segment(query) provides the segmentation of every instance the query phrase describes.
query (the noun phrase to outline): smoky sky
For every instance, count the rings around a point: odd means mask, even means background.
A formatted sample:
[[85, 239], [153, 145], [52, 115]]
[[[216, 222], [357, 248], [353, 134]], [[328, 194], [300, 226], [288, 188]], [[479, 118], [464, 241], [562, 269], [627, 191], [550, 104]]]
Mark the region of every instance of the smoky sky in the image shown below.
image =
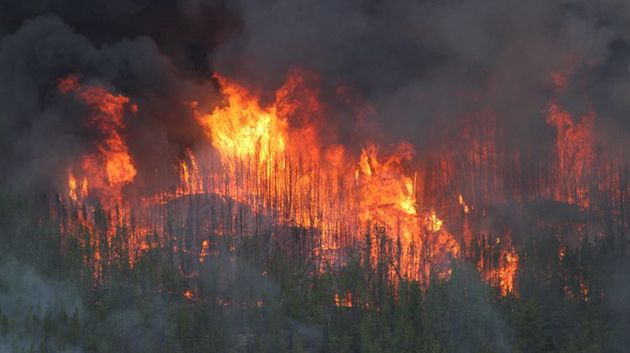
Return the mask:
[[489, 108], [510, 128], [529, 139], [537, 139], [544, 133], [545, 121], [541, 112], [554, 94], [549, 74], [556, 71], [570, 71], [569, 89], [563, 98], [569, 108], [579, 115], [592, 104], [595, 110], [611, 117], [611, 122], [624, 123], [617, 117], [627, 115], [625, 93], [628, 75], [627, 49], [624, 44], [628, 34], [627, 21], [628, 8], [621, 2], [600, 2], [594, 7], [591, 2], [505, 1], [280, 1], [271, 2], [245, 1], [240, 3], [243, 28], [234, 38], [221, 46], [210, 59], [219, 71], [276, 86], [287, 66], [305, 65], [331, 80], [340, 80], [360, 90], [377, 108], [379, 121], [393, 139], [405, 138], [421, 146], [430, 137], [432, 125], [439, 119], [457, 119]]
[[[589, 1], [419, 1], [403, 0], [381, 1], [316, 1], [312, 0], [238, 1], [142, 1], [0, 0], [0, 130], [3, 163], [9, 175], [26, 185], [44, 178], [37, 170], [58, 170], [81, 151], [91, 147], [81, 126], [82, 106], [55, 91], [56, 80], [67, 74], [80, 74], [82, 81], [103, 85], [113, 92], [127, 95], [141, 107], [136, 117], [129, 118], [129, 146], [141, 169], [150, 169], [165, 156], [200, 139], [201, 134], [184, 102], [194, 100], [216, 102], [217, 89], [211, 78], [214, 71], [270, 92], [281, 85], [290, 69], [300, 66], [320, 76], [323, 90], [333, 91], [337, 85], [348, 86], [375, 108], [372, 119], [385, 143], [407, 140], [415, 145], [418, 152], [430, 151], [440, 135], [441, 143], [455, 143], [459, 121], [490, 113], [509, 139], [524, 145], [539, 146], [549, 142], [555, 132], [545, 123], [544, 110], [553, 99], [577, 117], [593, 109], [597, 114], [597, 130], [605, 144], [615, 146], [626, 142], [629, 123], [630, 6], [623, 0]], [[329, 119], [339, 119], [340, 140], [357, 128], [351, 118], [341, 113]], [[549, 78], [552, 72], [561, 72], [569, 76], [566, 92], [558, 93]]]

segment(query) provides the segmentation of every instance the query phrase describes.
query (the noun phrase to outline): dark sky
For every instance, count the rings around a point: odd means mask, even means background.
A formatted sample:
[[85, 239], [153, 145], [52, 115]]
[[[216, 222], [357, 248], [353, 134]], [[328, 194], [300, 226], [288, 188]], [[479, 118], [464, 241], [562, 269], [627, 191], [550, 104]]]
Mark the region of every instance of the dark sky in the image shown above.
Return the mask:
[[[558, 101], [576, 117], [593, 109], [597, 113], [596, 128], [603, 145], [617, 146], [626, 142], [630, 119], [629, 79], [630, 4], [623, 0], [580, 1], [512, 0], [430, 1], [393, 0], [385, 1], [282, 0], [266, 1], [195, 1], [103, 0], [95, 1], [61, 0], [0, 0], [0, 146], [4, 151], [1, 162], [14, 167], [6, 175], [17, 176], [27, 184], [39, 179], [37, 170], [53, 170], [86, 146], [76, 105], [54, 91], [57, 78], [70, 73], [79, 73], [85, 81], [98, 83], [130, 97], [142, 107], [138, 117], [128, 125], [132, 152], [148, 156], [142, 162], [147, 164], [172, 150], [172, 145], [191, 145], [201, 134], [184, 103], [191, 100], [211, 101], [218, 96], [210, 75], [215, 71], [268, 91], [280, 86], [290, 68], [300, 66], [320, 75], [324, 92], [341, 83], [350, 87], [376, 108], [374, 118], [387, 144], [403, 140], [412, 142], [420, 153], [431, 150], [439, 126], [459, 126], [456, 122], [491, 113], [507, 138], [519, 144], [535, 146], [550, 140], [554, 133], [545, 122], [544, 111], [552, 99]], [[559, 94], [549, 79], [552, 72], [566, 73], [569, 78], [566, 92]], [[345, 129], [354, 130], [353, 124], [338, 124]], [[349, 119], [341, 113], [330, 119]], [[446, 134], [442, 140], [455, 139], [455, 135]]]

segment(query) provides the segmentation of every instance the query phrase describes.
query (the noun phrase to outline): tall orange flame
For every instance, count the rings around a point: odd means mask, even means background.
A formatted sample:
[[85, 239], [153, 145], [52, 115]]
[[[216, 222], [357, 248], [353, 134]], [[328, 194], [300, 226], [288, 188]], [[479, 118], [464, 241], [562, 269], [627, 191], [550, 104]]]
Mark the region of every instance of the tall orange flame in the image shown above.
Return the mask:
[[555, 200], [575, 204], [583, 208], [588, 207], [590, 202], [588, 186], [591, 179], [592, 165], [594, 160], [593, 139], [592, 131], [595, 118], [594, 112], [583, 116], [579, 122], [574, 122], [570, 114], [554, 102], [549, 107], [546, 121], [556, 129], [555, 166], [552, 170], [553, 189], [552, 196]]
[[64, 94], [74, 92], [77, 98], [86, 104], [92, 111], [86, 125], [102, 135], [102, 139], [97, 142], [96, 152], [83, 156], [79, 172], [82, 177], [81, 192], [77, 193], [77, 180], [72, 172], [69, 172], [69, 197], [74, 200], [85, 197], [90, 193], [94, 193], [106, 209], [112, 210], [115, 206], [122, 204], [122, 188], [133, 181], [137, 173], [125, 141], [122, 135], [125, 125], [123, 119], [126, 106], [129, 102], [129, 98], [119, 95], [113, 95], [104, 88], [97, 86], [80, 85], [78, 76], [69, 76], [59, 81], [58, 88]]
[[[197, 117], [212, 145], [219, 153], [228, 173], [223, 182], [214, 183], [210, 191], [238, 200], [259, 211], [278, 212], [282, 224], [293, 224], [310, 229], [316, 228], [322, 233], [321, 248], [323, 252], [341, 247], [344, 237], [351, 236], [350, 241], [358, 241], [364, 229], [374, 224], [384, 228], [394, 244], [399, 244], [401, 256], [398, 272], [402, 275], [417, 279], [429, 277], [425, 274], [431, 260], [447, 261], [446, 252], [458, 257], [459, 247], [434, 211], [423, 216], [418, 207], [414, 179], [404, 173], [403, 162], [411, 160], [413, 153], [410, 144], [401, 144], [389, 155], [383, 158], [376, 144], [367, 141], [358, 157], [354, 158], [340, 145], [323, 146], [318, 140], [318, 128], [323, 110], [318, 101], [316, 91], [306, 86], [307, 73], [296, 70], [276, 93], [275, 100], [267, 106], [262, 106], [258, 97], [243, 87], [217, 75], [226, 102], [208, 114], [197, 113]], [[428, 253], [430, 258], [422, 258], [422, 246], [434, 246]]]

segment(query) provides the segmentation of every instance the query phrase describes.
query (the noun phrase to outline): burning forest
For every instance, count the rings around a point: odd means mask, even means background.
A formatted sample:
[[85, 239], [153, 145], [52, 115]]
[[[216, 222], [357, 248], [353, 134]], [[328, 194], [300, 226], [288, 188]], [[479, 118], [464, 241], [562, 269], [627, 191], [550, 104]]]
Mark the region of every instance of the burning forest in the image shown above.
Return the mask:
[[122, 0], [115, 3], [0, 3], [0, 99], [3, 173], [0, 194], [0, 352], [20, 352], [625, 352], [630, 325], [629, 244], [630, 159], [627, 155], [630, 129], [630, 33], [627, 8], [618, 2], [508, 3], [472, 1], [357, 1], [343, 4], [302, 1], [165, 1], [153, 3]]

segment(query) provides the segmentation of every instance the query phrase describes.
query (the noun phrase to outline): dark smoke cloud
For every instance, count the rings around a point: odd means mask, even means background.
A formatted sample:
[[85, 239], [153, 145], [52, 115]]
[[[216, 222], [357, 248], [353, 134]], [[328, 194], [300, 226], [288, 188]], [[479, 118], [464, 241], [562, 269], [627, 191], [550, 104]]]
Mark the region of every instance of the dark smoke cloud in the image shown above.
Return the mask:
[[[2, 146], [4, 166], [21, 166], [11, 179], [25, 180], [37, 179], [37, 170], [54, 170], [82, 149], [88, 149], [76, 103], [59, 96], [53, 88], [58, 77], [71, 73], [80, 73], [84, 81], [103, 84], [115, 92], [127, 95], [142, 108], [137, 116], [129, 119], [130, 147], [142, 170], [154, 170], [168, 153], [176, 153], [184, 145], [192, 145], [202, 137], [185, 104], [193, 99], [214, 102], [216, 91], [209, 77], [215, 71], [269, 90], [279, 87], [291, 68], [301, 66], [320, 75], [325, 89], [334, 94], [334, 87], [339, 83], [355, 89], [376, 108], [376, 121], [385, 142], [412, 141], [420, 153], [430, 154], [437, 144], [457, 144], [460, 121], [486, 115], [494, 115], [506, 141], [532, 149], [531, 156], [547, 152], [555, 131], [545, 123], [543, 110], [555, 98], [577, 117], [593, 108], [597, 113], [597, 131], [612, 148], [627, 141], [629, 105], [630, 26], [627, 20], [630, 9], [623, 1], [480, 1], [385, 1], [363, 0], [341, 1], [281, 0], [266, 2], [246, 0], [148, 1], [20, 1], [0, 0], [0, 96]], [[347, 137], [359, 130], [351, 114], [341, 112], [333, 117], [340, 142], [353, 142]], [[556, 71], [566, 72], [570, 78], [566, 93], [558, 94], [551, 83], [550, 74]]]
[[[141, 107], [139, 113], [127, 119], [130, 149], [144, 177], [185, 145], [194, 145], [201, 135], [186, 104], [192, 100], [216, 100], [216, 89], [210, 79], [213, 70], [269, 90], [279, 87], [291, 67], [300, 66], [320, 74], [326, 88], [341, 83], [358, 90], [376, 109], [376, 119], [390, 141], [409, 140], [421, 151], [432, 148], [436, 129], [492, 110], [509, 141], [545, 152], [554, 132], [546, 125], [543, 111], [551, 99], [557, 99], [576, 116], [593, 109], [597, 112], [597, 133], [608, 146], [627, 144], [630, 127], [630, 4], [625, 0], [526, 1], [480, 0], [417, 1], [407, 0], [317, 0], [230, 1], [212, 0], [114, 0], [90, 1], [68, 0], [0, 0], [0, 163], [3, 167], [0, 183], [18, 191], [50, 187], [51, 176], [64, 177], [66, 167], [79, 155], [93, 148], [83, 122], [87, 108], [71, 97], [59, 94], [54, 86], [60, 77], [79, 73], [83, 82], [101, 85], [116, 93], [127, 95]], [[613, 285], [610, 305], [618, 312], [613, 330], [620, 335], [628, 330], [628, 277], [621, 275]], [[565, 70], [570, 76], [567, 92], [559, 95], [551, 84], [550, 73]], [[503, 335], [503, 322], [481, 302], [475, 311], [495, 324], [491, 329]], [[110, 320], [115, 323], [130, 317], [122, 333], [133, 332], [140, 321], [136, 313], [120, 313]], [[551, 208], [558, 217], [574, 217], [573, 211]], [[453, 136], [446, 135], [445, 144], [457, 144]], [[615, 346], [627, 347], [627, 340], [620, 339]], [[346, 130], [357, 128], [351, 123], [341, 124]], [[455, 302], [458, 291], [446, 298]], [[42, 290], [53, 285], [36, 284]], [[532, 208], [547, 210], [539, 204]]]
[[200, 133], [186, 103], [194, 99], [203, 101], [215, 94], [211, 82], [198, 82], [181, 78], [178, 69], [160, 53], [154, 42], [148, 37], [125, 39], [98, 47], [54, 15], [45, 15], [27, 21], [15, 33], [4, 36], [0, 41], [0, 131], [3, 150], [8, 152], [2, 154], [3, 165], [7, 166], [6, 178], [22, 185], [44, 187], [52, 175], [65, 175], [63, 170], [75, 158], [91, 148], [89, 131], [85, 128], [86, 107], [71, 97], [60, 94], [56, 88], [57, 80], [69, 74], [78, 74], [84, 83], [103, 86], [115, 94], [124, 94], [141, 107], [140, 111], [127, 119], [130, 150], [140, 163], [139, 168], [154, 168], [168, 153], [169, 141], [178, 145], [191, 144]]
[[211, 72], [208, 57], [214, 46], [239, 27], [238, 18], [232, 15], [224, 1], [142, 1], [124, 0], [83, 2], [70, 0], [34, 1], [0, 0], [0, 112], [0, 147], [4, 151], [0, 159], [6, 171], [1, 176], [2, 183], [14, 190], [59, 190], [58, 180], [51, 180], [51, 175], [61, 177], [77, 156], [94, 148], [90, 139], [93, 133], [84, 127], [87, 109], [70, 97], [64, 97], [56, 92], [55, 85], [59, 78], [72, 73], [80, 74], [82, 82], [103, 86], [115, 94], [124, 94], [142, 108], [132, 117], [126, 117], [129, 148], [142, 177], [152, 178], [150, 171], [166, 167], [169, 159], [180, 153], [183, 146], [190, 146], [200, 139], [201, 133], [192, 116], [188, 104], [192, 99], [202, 102], [213, 99], [217, 92], [210, 79]]
[[[609, 114], [627, 111], [627, 53], [615, 44], [628, 39], [628, 26], [623, 16], [629, 9], [621, 2], [598, 2], [498, 1], [337, 1], [282, 0], [272, 2], [240, 1], [238, 6], [243, 20], [243, 31], [219, 47], [212, 59], [214, 65], [219, 71], [264, 85], [277, 85], [287, 67], [301, 65], [321, 73], [329, 80], [339, 80], [359, 89], [377, 106], [379, 120], [393, 140], [404, 138], [424, 148], [431, 142], [430, 137], [438, 121], [452, 121], [489, 108], [514, 136], [532, 144], [551, 136], [541, 112], [555, 95], [550, 78], [550, 73], [574, 67], [569, 90], [562, 98], [576, 116], [588, 110], [588, 102], [604, 115], [603, 122], [613, 121]], [[615, 94], [601, 94], [608, 90]]]
[[87, 37], [95, 44], [112, 43], [124, 38], [142, 36], [150, 37], [159, 47], [161, 52], [169, 57], [189, 74], [208, 78], [211, 72], [207, 59], [208, 53], [216, 43], [220, 42], [231, 32], [239, 27], [239, 20], [222, 0], [195, 0], [191, 1], [177, 0], [130, 0], [94, 1], [86, 2], [74, 0], [34, 0], [24, 1], [2, 0], [0, 4], [0, 33], [12, 33], [22, 26], [24, 22], [37, 16], [52, 13], [58, 15], [68, 24]]

